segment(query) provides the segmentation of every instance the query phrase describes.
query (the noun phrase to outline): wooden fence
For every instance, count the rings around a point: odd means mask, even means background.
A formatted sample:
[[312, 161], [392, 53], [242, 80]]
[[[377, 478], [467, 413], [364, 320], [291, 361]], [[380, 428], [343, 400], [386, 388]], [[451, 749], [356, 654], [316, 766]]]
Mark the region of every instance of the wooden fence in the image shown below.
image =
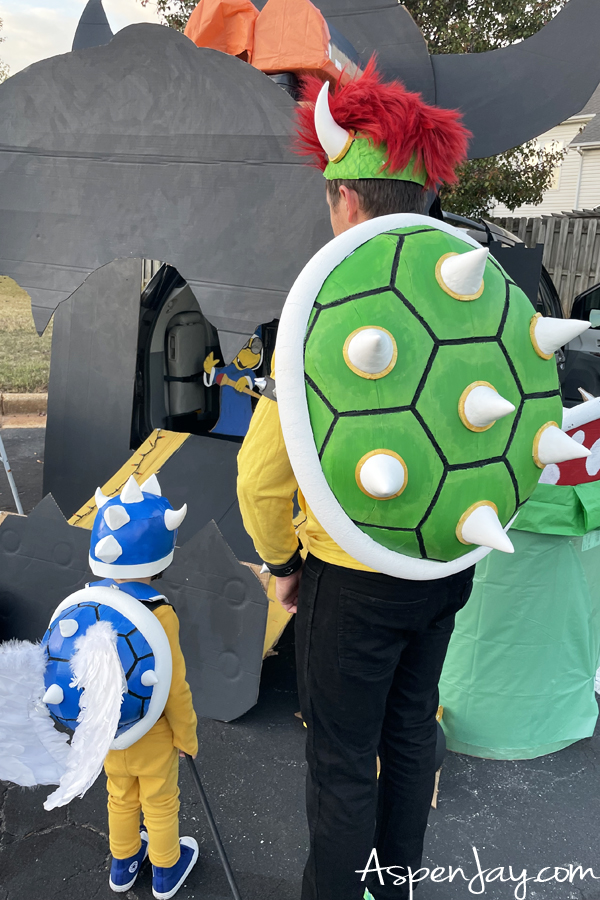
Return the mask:
[[504, 217], [492, 220], [519, 237], [530, 248], [539, 243], [544, 243], [543, 263], [552, 278], [562, 302], [565, 315], [569, 315], [575, 297], [589, 287], [600, 282], [600, 208], [537, 218]]

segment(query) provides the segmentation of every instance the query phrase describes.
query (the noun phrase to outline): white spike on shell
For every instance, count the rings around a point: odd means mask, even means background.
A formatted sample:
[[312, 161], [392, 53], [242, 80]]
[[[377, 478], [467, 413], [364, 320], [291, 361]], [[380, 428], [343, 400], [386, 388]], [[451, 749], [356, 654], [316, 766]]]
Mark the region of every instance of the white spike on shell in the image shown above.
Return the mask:
[[514, 553], [514, 547], [505, 532], [499, 519], [495, 505], [484, 501], [468, 508], [459, 521], [456, 531], [457, 537], [461, 543], [487, 547], [508, 553]]
[[129, 478], [121, 492], [120, 498], [122, 503], [134, 503], [143, 502], [143, 494], [133, 475], [129, 477]]
[[145, 686], [153, 686], [158, 684], [159, 680], [154, 670], [149, 669], [145, 671], [141, 676], [141, 683]]
[[66, 638], [70, 638], [78, 631], [79, 625], [77, 621], [73, 619], [64, 619], [59, 621], [59, 630], [62, 637]]
[[477, 248], [461, 254], [448, 254], [439, 261], [436, 270], [436, 276], [441, 287], [454, 298], [467, 300], [475, 299], [483, 292], [483, 278], [489, 252], [488, 248]]
[[541, 468], [550, 464], [557, 464], [580, 458], [586, 458], [591, 455], [591, 451], [573, 439], [559, 428], [556, 423], [551, 422], [543, 426], [536, 434], [533, 446], [533, 457], [537, 466]]
[[123, 549], [112, 534], [101, 539], [96, 545], [94, 551], [95, 557], [105, 563], [109, 564], [114, 562], [123, 554]]
[[530, 335], [534, 349], [538, 355], [545, 359], [551, 359], [555, 351], [568, 343], [588, 329], [591, 323], [587, 321], [546, 317], [537, 314], [531, 319]]
[[391, 335], [384, 329], [376, 327], [366, 327], [353, 332], [347, 340], [344, 346], [344, 358], [351, 369], [363, 377], [374, 379], [381, 377], [388, 373], [393, 367], [397, 357], [397, 350], [395, 342]]
[[515, 412], [515, 406], [503, 397], [488, 383], [473, 383], [463, 393], [459, 402], [459, 415], [466, 427], [475, 431], [487, 430], [499, 419]]
[[162, 496], [161, 488], [156, 475], [152, 474], [140, 487], [142, 492], [149, 493], [155, 496]]
[[165, 525], [169, 531], [174, 531], [179, 528], [185, 518], [187, 511], [187, 504], [184, 504], [180, 510], [174, 510], [166, 509], [164, 516]]
[[96, 490], [94, 500], [95, 498], [96, 505], [98, 510], [102, 509], [102, 508], [111, 498], [105, 495], [104, 494], [99, 486]]
[[119, 505], [115, 505], [108, 508], [104, 513], [104, 520], [107, 525], [112, 531], [116, 531], [125, 525], [130, 522], [130, 517], [124, 507]]
[[43, 704], [58, 705], [62, 703], [64, 699], [64, 690], [57, 684], [52, 684], [46, 691], [42, 699]]
[[332, 115], [329, 104], [329, 82], [326, 81], [320, 91], [314, 109], [314, 119], [315, 129], [319, 140], [330, 161], [338, 161], [348, 149], [352, 139], [352, 135], [336, 123]]
[[359, 486], [364, 493], [376, 499], [390, 499], [399, 495], [406, 488], [407, 478], [407, 472], [405, 464], [397, 455], [384, 450], [379, 450], [367, 455], [367, 457], [360, 460], [356, 470], [356, 479]]

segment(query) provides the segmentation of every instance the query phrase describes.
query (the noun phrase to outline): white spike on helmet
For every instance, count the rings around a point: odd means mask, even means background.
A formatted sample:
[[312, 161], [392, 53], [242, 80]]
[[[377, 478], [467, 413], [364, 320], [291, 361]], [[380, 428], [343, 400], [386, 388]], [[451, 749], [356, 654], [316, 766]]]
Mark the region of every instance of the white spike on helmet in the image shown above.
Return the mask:
[[95, 499], [96, 505], [98, 510], [102, 509], [105, 504], [109, 502], [110, 498], [103, 493], [100, 487], [97, 487], [95, 494]]
[[337, 124], [331, 113], [329, 102], [329, 82], [326, 81], [320, 91], [314, 109], [314, 121], [316, 133], [320, 143], [328, 157], [330, 162], [335, 163], [340, 161], [348, 151], [354, 139], [354, 135]]
[[120, 505], [111, 505], [104, 513], [104, 519], [107, 525], [112, 531], [116, 531], [124, 526], [130, 521], [130, 517], [125, 508]]
[[122, 503], [126, 504], [142, 502], [144, 498], [142, 492], [133, 475], [131, 475], [122, 489], [120, 497]]
[[113, 563], [122, 555], [123, 551], [121, 546], [114, 536], [110, 535], [101, 539], [96, 545], [94, 549], [94, 555], [100, 560], [105, 563]]
[[187, 513], [187, 504], [185, 504], [178, 510], [166, 509], [164, 515], [164, 520], [166, 528], [170, 531], [174, 531], [180, 527]]
[[151, 476], [140, 488], [133, 477], [129, 478], [120, 495], [107, 500], [101, 512], [96, 515], [92, 529], [89, 563], [94, 574], [104, 578], [135, 578], [150, 577], [164, 571], [173, 560], [177, 531], [188, 511], [185, 505], [179, 510], [173, 510], [168, 500], [160, 494], [160, 487], [156, 476]]
[[162, 496], [162, 491], [158, 480], [156, 474], [152, 474], [147, 480], [140, 485], [140, 489], [145, 493], [149, 493], [153, 495], [158, 497]]

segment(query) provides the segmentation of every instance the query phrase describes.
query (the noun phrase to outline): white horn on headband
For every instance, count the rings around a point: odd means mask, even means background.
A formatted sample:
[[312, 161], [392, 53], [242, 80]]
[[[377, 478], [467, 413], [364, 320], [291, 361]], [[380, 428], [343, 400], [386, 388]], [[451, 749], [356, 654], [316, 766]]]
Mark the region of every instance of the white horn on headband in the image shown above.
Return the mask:
[[346, 154], [354, 138], [353, 134], [349, 132], [336, 123], [331, 113], [329, 105], [329, 82], [325, 82], [319, 93], [314, 110], [314, 124], [319, 141], [331, 162], [337, 162]]

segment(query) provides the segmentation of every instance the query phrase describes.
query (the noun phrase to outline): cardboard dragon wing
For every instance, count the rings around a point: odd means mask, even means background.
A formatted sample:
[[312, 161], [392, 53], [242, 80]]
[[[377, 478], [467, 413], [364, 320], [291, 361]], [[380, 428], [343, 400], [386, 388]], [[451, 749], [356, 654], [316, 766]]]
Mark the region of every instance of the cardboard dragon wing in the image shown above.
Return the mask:
[[[64, 805], [87, 791], [98, 777], [109, 749], [126, 749], [148, 732], [163, 712], [170, 688], [172, 660], [167, 637], [158, 619], [140, 602], [120, 591], [100, 586], [78, 591], [64, 600], [55, 611], [41, 644], [13, 641], [0, 646], [0, 778], [22, 785], [58, 784], [58, 789], [48, 797], [44, 805], [47, 810]], [[54, 721], [73, 733], [69, 745], [66, 733], [55, 730]]]
[[589, 455], [590, 451], [561, 431], [562, 405], [553, 352], [564, 343], [564, 331], [575, 324], [532, 315], [531, 303], [493, 258], [471, 238], [450, 226], [419, 215], [400, 214], [380, 217], [363, 223], [336, 237], [307, 264], [290, 291], [280, 322], [276, 361], [276, 379], [280, 418], [291, 464], [307, 503], [322, 526], [349, 555], [379, 572], [416, 581], [448, 576], [478, 562], [494, 548], [508, 552], [514, 549], [505, 533], [521, 505], [533, 491], [545, 465]]
[[387, 79], [400, 79], [409, 90], [420, 92], [426, 102], [450, 109], [460, 109], [465, 126], [474, 134], [468, 151], [471, 159], [493, 156], [538, 136], [581, 110], [600, 82], [600, 60], [597, 53], [597, 38], [600, 28], [600, 6], [593, 0], [572, 0], [543, 28], [530, 38], [497, 50], [481, 53], [430, 55], [422, 34], [406, 8], [393, 0], [374, 6], [366, 0], [317, 0], [316, 4], [331, 23], [348, 38], [366, 62], [372, 53], [377, 53], [378, 67]]

